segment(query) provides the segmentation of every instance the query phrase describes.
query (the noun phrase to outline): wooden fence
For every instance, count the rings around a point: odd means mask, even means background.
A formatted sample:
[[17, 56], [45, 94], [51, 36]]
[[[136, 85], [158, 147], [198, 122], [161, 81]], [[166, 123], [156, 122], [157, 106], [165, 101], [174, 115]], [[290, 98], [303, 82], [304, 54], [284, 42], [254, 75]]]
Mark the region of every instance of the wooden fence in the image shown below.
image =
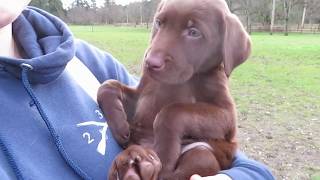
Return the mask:
[[[320, 24], [306, 24], [302, 27], [302, 29], [300, 25], [292, 26], [291, 24], [288, 28], [288, 32], [301, 33], [314, 33], [312, 34], [320, 33]], [[270, 30], [270, 26], [256, 25], [252, 25], [250, 31], [251, 32], [269, 32]], [[275, 25], [273, 28], [273, 32], [285, 32], [285, 26], [283, 25]]]

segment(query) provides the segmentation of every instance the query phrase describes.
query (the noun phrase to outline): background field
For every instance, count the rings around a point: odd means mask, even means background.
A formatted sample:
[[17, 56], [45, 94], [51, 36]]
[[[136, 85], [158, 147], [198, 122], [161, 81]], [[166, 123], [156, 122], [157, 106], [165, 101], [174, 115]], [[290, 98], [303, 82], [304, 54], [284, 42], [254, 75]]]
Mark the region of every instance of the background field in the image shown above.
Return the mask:
[[[253, 43], [253, 51], [249, 60], [234, 71], [230, 80], [231, 90], [237, 105], [239, 117], [238, 123], [240, 147], [249, 157], [267, 164], [278, 179], [315, 179], [320, 179], [320, 35], [296, 34], [291, 34], [287, 37], [280, 34], [271, 36], [265, 33], [254, 33], [252, 37]], [[72, 26], [71, 28], [76, 37], [86, 40], [102, 49], [112, 53], [118, 59], [134, 74], [140, 74], [140, 63], [149, 39], [149, 30], [142, 28], [99, 26]]]

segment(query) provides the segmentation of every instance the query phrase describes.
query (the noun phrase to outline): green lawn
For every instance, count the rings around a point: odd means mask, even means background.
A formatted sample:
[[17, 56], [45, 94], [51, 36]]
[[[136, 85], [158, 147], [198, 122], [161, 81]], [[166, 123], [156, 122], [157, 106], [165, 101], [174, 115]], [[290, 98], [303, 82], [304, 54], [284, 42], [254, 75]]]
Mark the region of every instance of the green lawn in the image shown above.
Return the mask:
[[313, 175], [312, 180], [320, 180], [320, 175], [316, 175], [318, 176], [314, 176]]
[[93, 26], [93, 30], [91, 26], [71, 26], [71, 30], [74, 32], [75, 36], [91, 43], [102, 49], [112, 53], [113, 57], [114, 56], [126, 65], [134, 65], [139, 64], [143, 56], [148, 43], [149, 37], [149, 30], [145, 28], [122, 27], [104, 26]]
[[[253, 46], [253, 51], [250, 59], [236, 70], [232, 77], [232, 83], [234, 90], [241, 91], [250, 99], [269, 104], [277, 104], [277, 108], [297, 110], [304, 107], [298, 107], [303, 105], [317, 106], [317, 112], [313, 112], [319, 115], [320, 93], [320, 35], [313, 35], [293, 34], [289, 36], [277, 35], [271, 36], [267, 34], [260, 34], [252, 34]], [[313, 113], [311, 112], [305, 111], [302, 113]], [[243, 91], [244, 87], [247, 91]], [[280, 103], [284, 101], [288, 103]]]
[[[230, 83], [232, 93], [237, 105], [239, 113], [239, 123], [242, 127], [239, 131], [240, 146], [249, 156], [262, 161], [270, 167], [278, 179], [309, 179], [320, 171], [320, 56], [320, 35], [304, 34], [292, 34], [285, 36], [278, 34], [271, 36], [266, 33], [252, 33], [253, 48], [251, 58], [233, 72]], [[128, 67], [131, 72], [139, 74], [141, 61], [149, 40], [149, 31], [145, 28], [98, 26], [91, 27], [87, 26], [70, 26], [76, 37], [86, 40], [100, 48], [108, 51]], [[315, 175], [314, 180], [319, 178]]]

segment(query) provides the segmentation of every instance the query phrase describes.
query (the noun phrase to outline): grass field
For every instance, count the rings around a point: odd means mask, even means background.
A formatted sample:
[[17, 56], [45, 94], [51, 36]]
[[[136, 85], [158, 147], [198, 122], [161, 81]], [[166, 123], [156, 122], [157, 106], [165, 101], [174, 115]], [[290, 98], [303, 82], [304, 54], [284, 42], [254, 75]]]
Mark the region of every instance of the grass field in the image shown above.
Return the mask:
[[[251, 36], [253, 43], [253, 50], [250, 59], [234, 71], [230, 80], [231, 91], [236, 102], [239, 114], [239, 133], [240, 149], [250, 157], [267, 164], [278, 179], [320, 179], [320, 35], [292, 34], [286, 37], [281, 34], [271, 36], [265, 33], [255, 33]], [[99, 47], [110, 52], [128, 67], [132, 73], [139, 74], [140, 70], [140, 63], [149, 39], [149, 31], [145, 28], [121, 27], [93, 26], [70, 26], [76, 37], [86, 40]]]

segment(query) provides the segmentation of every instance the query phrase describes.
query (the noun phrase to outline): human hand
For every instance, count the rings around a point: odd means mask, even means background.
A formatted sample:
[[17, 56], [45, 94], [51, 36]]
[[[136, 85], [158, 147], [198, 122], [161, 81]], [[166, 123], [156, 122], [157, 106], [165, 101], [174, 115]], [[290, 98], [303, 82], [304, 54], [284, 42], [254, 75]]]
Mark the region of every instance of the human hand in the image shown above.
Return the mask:
[[190, 180], [232, 180], [230, 177], [224, 174], [220, 174], [213, 176], [202, 177], [196, 174], [192, 176], [191, 176]]

